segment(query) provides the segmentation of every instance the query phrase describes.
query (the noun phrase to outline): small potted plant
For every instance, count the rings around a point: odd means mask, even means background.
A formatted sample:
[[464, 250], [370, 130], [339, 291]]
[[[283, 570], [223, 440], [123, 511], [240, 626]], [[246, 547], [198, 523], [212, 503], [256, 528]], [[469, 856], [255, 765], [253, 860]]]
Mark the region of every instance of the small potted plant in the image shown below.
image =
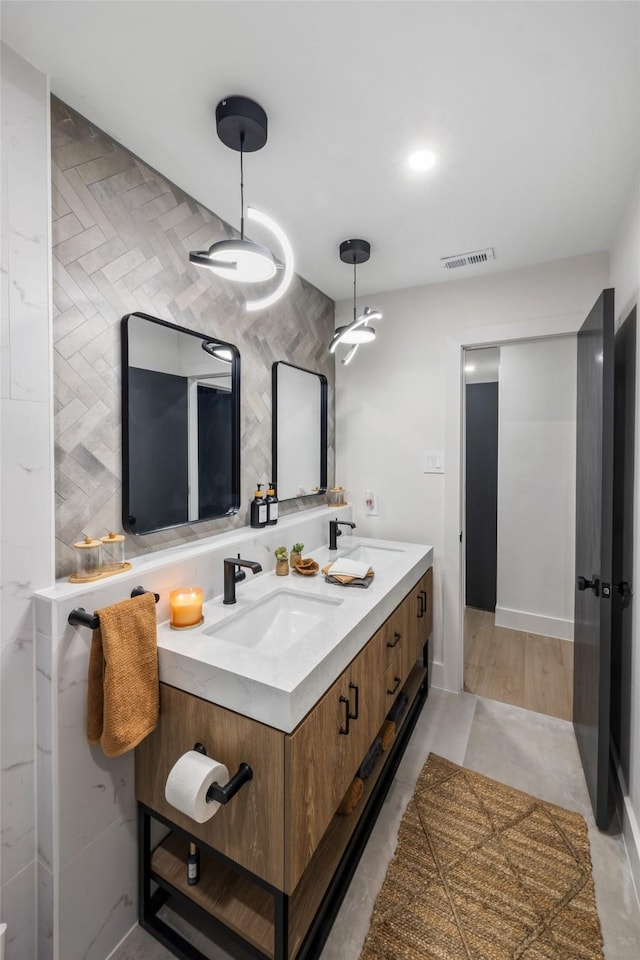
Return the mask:
[[302, 551], [304, 548], [304, 543], [295, 543], [292, 547], [291, 551], [290, 558], [291, 565], [295, 567], [302, 559]]
[[281, 546], [275, 549], [276, 565], [275, 571], [276, 575], [283, 576], [288, 575], [289, 571], [288, 554], [286, 547]]

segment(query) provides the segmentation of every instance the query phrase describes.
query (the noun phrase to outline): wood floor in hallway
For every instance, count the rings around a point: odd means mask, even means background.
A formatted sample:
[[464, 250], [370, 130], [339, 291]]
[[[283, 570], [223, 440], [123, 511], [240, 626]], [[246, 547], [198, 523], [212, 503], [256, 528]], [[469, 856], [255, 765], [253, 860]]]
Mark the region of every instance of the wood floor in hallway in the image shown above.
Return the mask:
[[468, 607], [465, 610], [464, 638], [464, 690], [489, 699], [510, 704], [562, 719], [572, 719], [573, 671], [573, 646], [571, 642], [496, 626], [493, 613]]

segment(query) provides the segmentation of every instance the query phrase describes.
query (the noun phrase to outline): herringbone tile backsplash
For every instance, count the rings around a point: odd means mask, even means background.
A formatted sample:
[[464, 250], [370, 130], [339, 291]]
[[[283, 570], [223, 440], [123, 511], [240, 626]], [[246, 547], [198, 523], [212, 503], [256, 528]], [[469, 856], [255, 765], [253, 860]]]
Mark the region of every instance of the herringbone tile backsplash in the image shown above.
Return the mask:
[[[326, 349], [334, 330], [334, 302], [298, 275], [284, 298], [270, 309], [247, 315], [242, 289], [188, 263], [188, 251], [237, 233], [228, 225], [61, 102], [52, 97], [53, 319], [56, 483], [56, 576], [65, 576], [73, 570], [73, 544], [84, 533], [99, 537], [111, 530], [121, 530], [121, 476], [120, 319], [136, 310], [236, 344], [241, 353], [241, 508], [238, 515], [139, 537], [127, 535], [127, 556], [140, 554], [248, 524], [248, 505], [256, 481], [268, 477], [271, 469], [271, 365], [279, 359], [326, 374], [329, 384], [329, 483], [334, 478], [334, 368]], [[283, 504], [283, 513], [317, 504], [317, 497]]]

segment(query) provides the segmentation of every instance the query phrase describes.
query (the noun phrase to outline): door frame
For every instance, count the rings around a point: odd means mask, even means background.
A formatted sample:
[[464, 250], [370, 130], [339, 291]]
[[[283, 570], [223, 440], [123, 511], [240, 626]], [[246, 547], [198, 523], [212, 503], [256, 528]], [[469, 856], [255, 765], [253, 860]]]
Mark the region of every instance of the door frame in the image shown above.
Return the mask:
[[432, 679], [434, 686], [457, 692], [463, 690], [463, 669], [464, 547], [459, 537], [464, 528], [463, 440], [464, 436], [463, 411], [464, 372], [463, 368], [465, 348], [496, 346], [521, 341], [555, 338], [577, 333], [589, 308], [580, 311], [550, 317], [534, 318], [524, 321], [461, 329], [448, 332], [443, 352], [445, 404], [445, 449], [444, 504], [443, 585], [443, 641], [442, 660], [434, 660]]

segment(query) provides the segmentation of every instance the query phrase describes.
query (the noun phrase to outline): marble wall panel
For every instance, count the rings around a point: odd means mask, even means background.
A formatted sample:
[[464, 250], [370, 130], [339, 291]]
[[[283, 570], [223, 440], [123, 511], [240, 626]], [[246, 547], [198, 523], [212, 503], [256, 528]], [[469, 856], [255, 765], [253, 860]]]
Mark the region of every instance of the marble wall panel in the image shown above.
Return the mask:
[[33, 960], [36, 956], [36, 829], [34, 723], [35, 709], [35, 670], [32, 592], [53, 582], [53, 465], [51, 453], [51, 372], [49, 192], [50, 187], [49, 100], [47, 78], [3, 44], [1, 55], [1, 193], [2, 285], [0, 295], [0, 457], [2, 465], [0, 488], [0, 590], [0, 742], [1, 920], [8, 924], [5, 940], [7, 960]]
[[[271, 365], [280, 359], [326, 374], [329, 384], [329, 481], [334, 482], [334, 364], [326, 349], [334, 328], [334, 302], [297, 275], [285, 297], [270, 309], [248, 315], [243, 306], [248, 289], [225, 281], [188, 263], [188, 251], [235, 234], [232, 228], [69, 108], [52, 97], [52, 171], [56, 490], [57, 576], [67, 575], [73, 566], [72, 545], [82, 532], [98, 536], [121, 526], [120, 317], [138, 310], [236, 344], [241, 354], [241, 508], [238, 515], [140, 537], [128, 536], [127, 556], [138, 555], [248, 524], [248, 505], [256, 482], [271, 479]], [[283, 503], [283, 513], [309, 507], [308, 499]]]

